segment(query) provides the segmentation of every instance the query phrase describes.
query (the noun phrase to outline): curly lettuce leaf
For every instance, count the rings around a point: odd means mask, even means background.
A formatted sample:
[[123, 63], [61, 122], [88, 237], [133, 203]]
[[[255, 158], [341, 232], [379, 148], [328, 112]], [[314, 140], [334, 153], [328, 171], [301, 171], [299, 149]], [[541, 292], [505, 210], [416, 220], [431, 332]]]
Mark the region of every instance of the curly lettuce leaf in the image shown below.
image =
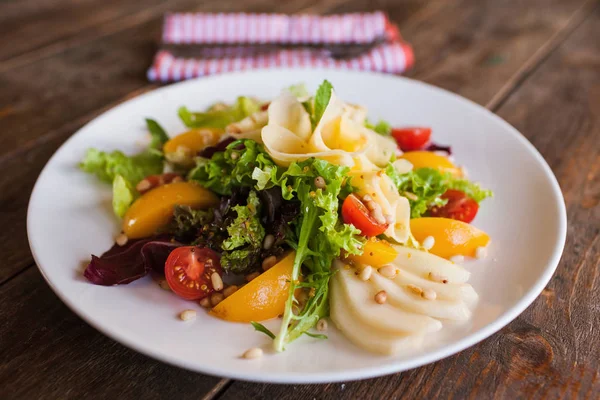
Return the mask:
[[[328, 314], [328, 282], [332, 273], [331, 266], [334, 259], [339, 256], [342, 250], [352, 254], [361, 253], [364, 239], [355, 227], [341, 222], [338, 211], [340, 199], [353, 190], [347, 177], [350, 168], [327, 163], [327, 161], [312, 158], [304, 161], [292, 163], [286, 171], [275, 166], [255, 167], [253, 176], [257, 182], [257, 189], [265, 189], [279, 187], [283, 198], [287, 200], [296, 199], [300, 201], [301, 214], [296, 224], [297, 241], [293, 244], [296, 252], [291, 278], [290, 293], [288, 297], [280, 330], [274, 341], [276, 351], [283, 351], [285, 344], [293, 341], [315, 325], [319, 319]], [[298, 302], [294, 295], [298, 287], [313, 293], [304, 304], [299, 304], [300, 310], [296, 313], [292, 313], [292, 307]], [[325, 188], [317, 188], [314, 180], [318, 177], [324, 178]], [[305, 272], [300, 283], [299, 279], [302, 266]]]
[[224, 152], [215, 152], [210, 159], [198, 158], [196, 167], [188, 174], [188, 179], [197, 181], [203, 186], [221, 195], [230, 195], [235, 187], [252, 187], [256, 184], [253, 175], [254, 168], [265, 169], [275, 167], [275, 164], [261, 145], [252, 140], [239, 140], [229, 144], [226, 148]]
[[120, 151], [106, 152], [101, 151], [92, 148], [88, 150], [84, 158], [80, 164], [80, 168], [84, 171], [95, 175], [101, 180], [107, 183], [111, 183], [117, 175], [121, 176], [131, 184], [134, 185], [147, 176], [150, 175], [162, 173], [163, 167], [163, 158], [161, 155], [151, 151], [145, 151], [133, 156], [128, 156]]
[[212, 128], [225, 129], [227, 125], [241, 120], [251, 115], [256, 112], [260, 111], [261, 104], [258, 100], [243, 96], [238, 98], [233, 105], [222, 110], [211, 110], [204, 112], [192, 112], [184, 106], [178, 110], [178, 114], [183, 123], [190, 128]]
[[404, 174], [399, 174], [391, 163], [386, 169], [386, 173], [391, 179], [398, 189], [400, 194], [404, 196], [409, 200], [411, 211], [411, 218], [418, 218], [426, 214], [429, 209], [434, 206], [443, 206], [448, 201], [440, 197], [449, 189], [456, 189], [462, 191], [479, 203], [488, 197], [493, 196], [490, 190], [483, 189], [476, 183], [461, 178], [457, 178], [448, 173], [443, 173], [435, 169], [429, 168], [420, 168]]

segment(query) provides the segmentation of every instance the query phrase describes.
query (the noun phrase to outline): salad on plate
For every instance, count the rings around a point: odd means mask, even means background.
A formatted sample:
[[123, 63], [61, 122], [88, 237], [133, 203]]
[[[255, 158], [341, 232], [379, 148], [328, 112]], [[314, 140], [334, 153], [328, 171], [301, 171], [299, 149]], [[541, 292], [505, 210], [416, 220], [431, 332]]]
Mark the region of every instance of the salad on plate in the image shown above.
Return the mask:
[[[289, 87], [271, 101], [239, 96], [232, 104], [218, 103], [199, 113], [182, 106], [177, 113], [187, 130], [171, 138], [156, 120], [145, 120], [152, 140], [144, 151], [133, 155], [89, 149], [79, 167], [112, 186], [112, 206], [122, 225], [113, 247], [99, 257], [94, 256], [83, 274], [91, 283], [105, 286], [126, 284], [152, 273], [161, 287], [208, 310], [210, 316], [234, 323], [249, 323], [272, 339], [275, 351], [282, 351], [302, 334], [326, 340], [329, 323], [335, 325], [347, 339], [366, 350], [389, 355], [418, 345], [426, 336], [442, 329], [443, 322], [468, 320], [478, 295], [468, 282], [470, 273], [460, 265], [465, 257], [484, 258], [490, 237], [472, 224], [482, 201], [493, 194], [468, 179], [466, 171], [453, 161], [450, 147], [432, 144], [430, 127], [392, 127], [387, 122], [369, 120], [365, 107], [340, 100], [328, 80], [323, 82], [313, 96], [301, 85]], [[181, 319], [192, 319], [199, 307], [181, 313]], [[269, 330], [262, 322], [277, 320], [278, 330]], [[259, 350], [251, 348], [245, 358], [257, 357]]]

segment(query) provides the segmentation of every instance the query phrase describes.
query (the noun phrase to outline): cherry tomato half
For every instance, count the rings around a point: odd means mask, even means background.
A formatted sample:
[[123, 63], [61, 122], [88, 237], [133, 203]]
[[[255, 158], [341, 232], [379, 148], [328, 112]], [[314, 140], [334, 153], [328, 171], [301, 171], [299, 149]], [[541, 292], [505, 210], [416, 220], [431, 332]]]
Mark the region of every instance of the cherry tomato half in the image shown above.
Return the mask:
[[342, 207], [342, 217], [344, 222], [353, 225], [360, 230], [362, 235], [369, 236], [376, 236], [383, 233], [387, 228], [388, 224], [379, 224], [371, 215], [368, 209], [359, 198], [352, 194], [344, 200]]
[[177, 248], [171, 252], [165, 264], [165, 276], [171, 290], [181, 297], [188, 300], [197, 300], [205, 297], [214, 291], [211, 279], [211, 275], [215, 272], [222, 276], [222, 269], [220, 263], [218, 254], [210, 249], [191, 246], [186, 246]]
[[464, 192], [457, 190], [449, 189], [440, 197], [448, 200], [446, 205], [439, 207], [435, 206], [430, 209], [429, 212], [432, 217], [438, 217], [449, 218], [469, 223], [475, 218], [479, 207], [477, 202], [467, 196]]
[[424, 127], [410, 127], [406, 128], [394, 128], [391, 133], [401, 150], [406, 152], [423, 149], [429, 141], [431, 136], [431, 129]]

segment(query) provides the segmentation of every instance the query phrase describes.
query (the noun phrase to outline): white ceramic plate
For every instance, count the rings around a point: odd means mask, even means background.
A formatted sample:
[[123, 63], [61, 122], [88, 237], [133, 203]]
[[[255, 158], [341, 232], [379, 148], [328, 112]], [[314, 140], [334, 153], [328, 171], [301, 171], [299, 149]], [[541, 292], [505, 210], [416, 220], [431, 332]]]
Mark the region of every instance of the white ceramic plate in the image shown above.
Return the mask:
[[[59, 297], [77, 314], [104, 334], [142, 353], [171, 364], [204, 373], [246, 380], [286, 383], [326, 382], [366, 378], [402, 371], [436, 361], [460, 351], [486, 338], [513, 320], [536, 298], [552, 276], [563, 249], [566, 233], [566, 213], [561, 191], [549, 167], [531, 144], [510, 125], [478, 105], [446, 91], [408, 79], [382, 75], [326, 70], [296, 70], [266, 70], [225, 75], [180, 83], [145, 94], [116, 107], [83, 127], [58, 150], [41, 173], [30, 200], [27, 225], [31, 250], [42, 274]], [[224, 322], [206, 315], [201, 309], [195, 321], [184, 323], [176, 318], [179, 311], [197, 306], [161, 289], [148, 277], [128, 285], [117, 287], [95, 286], [85, 281], [81, 272], [91, 253], [99, 255], [110, 247], [120, 227], [110, 208], [110, 188], [78, 170], [77, 165], [88, 147], [135, 152], [146, 144], [144, 117], [151, 117], [158, 120], [173, 135], [185, 129], [175, 114], [180, 105], [199, 110], [218, 100], [231, 101], [243, 93], [269, 99], [291, 84], [305, 82], [312, 91], [325, 78], [329, 79], [342, 99], [366, 105], [373, 119], [383, 118], [398, 126], [423, 125], [433, 127], [435, 142], [452, 144], [456, 161], [468, 168], [470, 176], [495, 191], [495, 197], [484, 202], [474, 224], [490, 234], [493, 239], [487, 260], [465, 263], [472, 274], [471, 282], [481, 297], [470, 323], [454, 326], [448, 324], [423, 347], [408, 354], [386, 357], [370, 354], [354, 346], [332, 328], [327, 341], [305, 337], [289, 346], [287, 351], [277, 354], [270, 352], [270, 340], [249, 325]], [[252, 346], [263, 346], [267, 354], [261, 359], [249, 361], [238, 356]]]

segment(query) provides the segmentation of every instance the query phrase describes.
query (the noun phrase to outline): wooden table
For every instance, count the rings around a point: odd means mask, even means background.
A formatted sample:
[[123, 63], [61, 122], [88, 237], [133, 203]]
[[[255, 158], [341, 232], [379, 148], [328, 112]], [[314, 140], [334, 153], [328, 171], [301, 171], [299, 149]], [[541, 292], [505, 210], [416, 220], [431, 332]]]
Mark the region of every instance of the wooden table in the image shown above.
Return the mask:
[[[141, 1], [111, 0], [0, 0], [0, 226], [0, 397], [8, 399], [59, 398], [295, 399], [432, 398], [600, 398], [600, 278], [598, 270], [600, 257], [600, 12], [597, 1], [573, 0], [407, 0], [403, 1], [331, 0], [274, 1], [270, 0], [153, 0]], [[248, 383], [197, 374], [157, 362], [106, 338], [73, 314], [52, 292], [36, 268], [28, 247], [25, 224], [26, 209], [32, 186], [48, 158], [76, 130], [106, 109], [158, 86], [145, 81], [145, 71], [157, 46], [163, 12], [185, 10], [303, 13], [334, 13], [374, 9], [386, 10], [416, 51], [416, 66], [409, 76], [453, 91], [482, 104], [512, 124], [534, 144], [553, 169], [565, 194], [569, 224], [566, 248], [556, 274], [541, 296], [518, 318], [491, 338], [450, 358], [411, 371], [370, 380], [322, 385], [276, 385]]]

